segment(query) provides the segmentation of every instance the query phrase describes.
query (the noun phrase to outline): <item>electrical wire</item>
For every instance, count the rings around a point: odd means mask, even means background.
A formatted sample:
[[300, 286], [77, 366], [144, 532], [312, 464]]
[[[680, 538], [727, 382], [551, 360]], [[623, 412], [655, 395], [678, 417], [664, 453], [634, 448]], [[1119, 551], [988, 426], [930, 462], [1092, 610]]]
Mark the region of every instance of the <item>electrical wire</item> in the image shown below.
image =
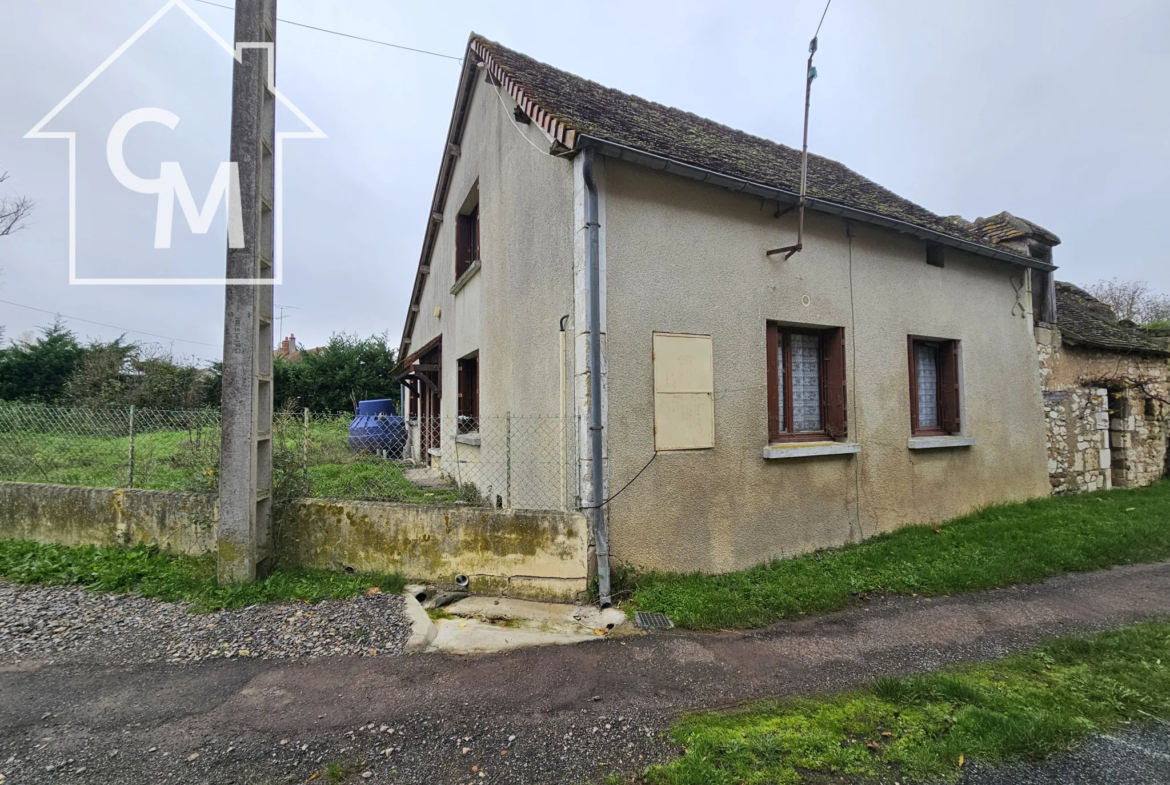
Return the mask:
[[186, 339], [171, 337], [123, 327], [114, 325], [62, 314], [58, 312], [34, 307], [6, 300], [0, 300], [1, 303], [47, 314], [69, 320], [87, 323], [119, 330], [129, 333], [133, 333], [166, 340], [194, 344], [216, 348], [222, 348], [220, 345]]
[[608, 504], [625, 490], [653, 463], [657, 456], [657, 451], [655, 451], [650, 460], [618, 491], [598, 505], [586, 506], [579, 507], [580, 510], [585, 510], [598, 509]]
[[514, 116], [509, 113], [507, 105], [503, 98], [499, 83], [496, 86], [496, 92], [500, 100], [501, 105], [509, 116], [509, 120], [523, 138], [543, 155], [549, 154], [548, 150], [542, 148], [530, 139], [520, 126]]
[[[407, 51], [424, 54], [456, 61], [463, 63], [463, 58], [392, 43], [298, 22], [278, 17], [277, 22], [352, 39]], [[195, 0], [203, 4], [234, 11], [235, 7], [205, 0]]]
[[814, 40], [818, 35], [828, 10], [832, 0], [827, 0], [826, 5], [816, 31], [814, 34]]

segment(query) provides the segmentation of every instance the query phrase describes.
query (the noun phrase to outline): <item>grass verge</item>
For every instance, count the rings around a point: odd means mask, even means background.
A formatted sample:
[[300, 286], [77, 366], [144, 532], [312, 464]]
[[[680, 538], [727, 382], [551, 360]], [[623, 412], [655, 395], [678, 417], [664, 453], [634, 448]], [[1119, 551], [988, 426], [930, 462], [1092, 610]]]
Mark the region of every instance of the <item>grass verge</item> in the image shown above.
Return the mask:
[[881, 679], [860, 690], [820, 698], [800, 698], [755, 704], [736, 713], [694, 715], [677, 722], [671, 737], [686, 748], [682, 758], [648, 770], [644, 780], [655, 785], [718, 785], [825, 781], [824, 775], [849, 775], [903, 781], [952, 781], [958, 779], [965, 761], [993, 764], [1039, 759], [1074, 746], [1091, 733], [1106, 733], [1127, 723], [1170, 718], [1170, 623], [1147, 623], [1089, 637], [1058, 639], [1034, 650], [987, 663], [911, 677]]
[[862, 595], [884, 593], [942, 595], [1038, 581], [1055, 574], [1102, 569], [1118, 565], [1161, 561], [1170, 557], [1170, 481], [1162, 481], [1148, 487], [1042, 499], [985, 509], [942, 525], [909, 527], [853, 545], [777, 562], [744, 571], [717, 575], [653, 573], [637, 575], [615, 572], [615, 590], [632, 590], [629, 610], [663, 611], [680, 627], [695, 629], [749, 628], [767, 625], [780, 619], [840, 610]]
[[264, 579], [253, 583], [221, 586], [217, 582], [215, 561], [212, 557], [196, 558], [166, 554], [153, 547], [141, 545], [129, 548], [49, 545], [26, 541], [0, 541], [0, 577], [15, 583], [82, 586], [99, 591], [135, 593], [158, 600], [191, 602], [196, 612], [245, 607], [266, 602], [300, 600], [309, 602], [355, 596], [375, 586], [384, 592], [400, 593], [404, 588], [404, 579], [398, 574], [362, 573], [354, 574], [318, 569], [299, 569], [274, 572]]

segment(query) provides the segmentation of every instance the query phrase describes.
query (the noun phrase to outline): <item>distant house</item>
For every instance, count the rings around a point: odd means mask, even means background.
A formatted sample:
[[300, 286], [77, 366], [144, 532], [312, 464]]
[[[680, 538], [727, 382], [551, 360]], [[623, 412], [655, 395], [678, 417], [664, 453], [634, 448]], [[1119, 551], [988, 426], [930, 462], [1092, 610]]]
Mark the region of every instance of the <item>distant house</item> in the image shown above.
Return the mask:
[[[424, 425], [421, 456], [445, 468], [489, 460], [476, 430], [493, 421], [542, 416], [563, 423], [564, 438], [541, 448], [564, 451], [569, 478], [565, 496], [509, 503], [579, 508], [592, 515], [596, 550], [633, 565], [674, 570], [726, 571], [866, 537], [904, 525], [945, 519], [985, 505], [1045, 495], [1050, 491], [1032, 312], [1052, 310], [1053, 234], [1007, 214], [973, 222], [938, 216], [831, 160], [811, 154], [802, 251], [789, 257], [767, 251], [796, 244], [801, 151], [590, 82], [473, 35], [458, 88], [401, 343], [399, 368], [409, 417]], [[509, 489], [518, 451], [509, 440]]]
[[319, 347], [308, 349], [302, 348], [297, 342], [295, 338], [295, 334], [290, 334], [287, 338], [283, 339], [279, 349], [274, 350], [274, 359], [283, 359], [289, 362], [294, 363], [299, 362], [304, 354], [317, 354], [323, 351], [325, 347]]
[[1109, 307], [1073, 284], [1056, 282], [1056, 317], [1053, 323], [1038, 323], [1036, 330], [1047, 422], [1050, 484], [1056, 494], [1145, 485], [1168, 473], [1167, 439], [1170, 423], [1170, 333], [1145, 330], [1118, 319]]

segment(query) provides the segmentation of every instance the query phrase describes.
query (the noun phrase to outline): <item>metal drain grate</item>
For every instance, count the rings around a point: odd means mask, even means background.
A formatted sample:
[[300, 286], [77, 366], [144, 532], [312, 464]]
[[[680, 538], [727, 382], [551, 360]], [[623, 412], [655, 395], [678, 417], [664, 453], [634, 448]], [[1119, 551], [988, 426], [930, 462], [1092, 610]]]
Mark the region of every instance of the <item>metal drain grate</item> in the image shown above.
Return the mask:
[[647, 629], [670, 629], [674, 627], [673, 623], [664, 613], [635, 611], [635, 623], [638, 628]]

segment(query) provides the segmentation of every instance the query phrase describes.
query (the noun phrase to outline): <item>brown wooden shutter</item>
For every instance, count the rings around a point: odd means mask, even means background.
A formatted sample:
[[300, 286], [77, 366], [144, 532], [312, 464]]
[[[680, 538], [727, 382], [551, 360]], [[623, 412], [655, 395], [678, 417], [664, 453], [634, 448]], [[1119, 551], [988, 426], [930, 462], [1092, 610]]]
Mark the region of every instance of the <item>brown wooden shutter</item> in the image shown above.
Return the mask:
[[948, 433], [956, 433], [960, 431], [958, 352], [958, 341], [948, 341], [941, 344], [939, 349], [940, 411], [940, 426]]
[[455, 280], [465, 273], [474, 260], [476, 235], [479, 231], [474, 215], [455, 215]]
[[780, 407], [778, 379], [780, 371], [779, 364], [779, 330], [775, 324], [768, 324], [766, 335], [766, 356], [768, 429], [769, 441], [775, 441], [779, 438], [780, 426]]
[[825, 429], [832, 438], [844, 438], [847, 434], [847, 395], [846, 378], [845, 333], [844, 328], [833, 328], [822, 333], [823, 369], [824, 376], [822, 387], [825, 405], [824, 414]]
[[480, 242], [480, 221], [479, 206], [477, 205], [472, 212], [471, 219], [474, 225], [473, 227], [474, 235], [469, 262], [477, 261], [481, 259]]
[[910, 403], [911, 431], [913, 433], [917, 432], [918, 428], [918, 395], [917, 372], [915, 353], [915, 342], [913, 336], [908, 336], [908, 368]]

